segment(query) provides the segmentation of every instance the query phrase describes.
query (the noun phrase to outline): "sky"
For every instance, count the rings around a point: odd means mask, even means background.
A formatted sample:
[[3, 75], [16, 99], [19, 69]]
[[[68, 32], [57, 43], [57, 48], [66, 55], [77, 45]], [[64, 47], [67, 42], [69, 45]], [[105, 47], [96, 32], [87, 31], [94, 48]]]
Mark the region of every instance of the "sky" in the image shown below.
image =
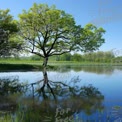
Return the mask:
[[67, 13], [71, 14], [74, 18], [77, 24], [82, 26], [82, 27], [89, 23], [91, 23], [98, 27], [101, 27], [105, 29], [106, 31], [105, 35], [104, 33], [105, 43], [98, 49], [101, 51], [111, 51], [117, 56], [122, 55], [122, 30], [121, 32], [122, 26], [122, 0], [0, 0], [0, 9], [5, 9], [9, 8], [10, 10], [10, 14], [12, 14], [15, 20], [16, 19], [18, 18], [18, 14], [21, 14], [23, 9], [28, 10], [31, 6], [32, 8], [33, 3], [44, 4], [48, 4], [49, 6], [54, 5], [55, 5], [57, 9], [63, 10]]

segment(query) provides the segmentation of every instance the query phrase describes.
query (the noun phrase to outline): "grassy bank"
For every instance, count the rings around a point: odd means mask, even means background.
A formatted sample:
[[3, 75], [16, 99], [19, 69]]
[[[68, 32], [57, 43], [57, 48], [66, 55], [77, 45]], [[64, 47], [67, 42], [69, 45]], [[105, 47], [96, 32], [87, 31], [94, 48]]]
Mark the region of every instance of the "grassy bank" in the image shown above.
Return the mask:
[[12, 70], [16, 71], [21, 70], [27, 71], [30, 70], [28, 71], [33, 70], [40, 70], [41, 68], [42, 67], [38, 65], [24, 64], [2, 64], [4, 63], [0, 64], [0, 71], [14, 71]]
[[[41, 61], [23, 60], [0, 60], [0, 71], [8, 71], [15, 70], [13, 71], [17, 70], [15, 71], [20, 70], [31, 71], [36, 70], [38, 71], [42, 69], [42, 66], [43, 62]], [[54, 67], [63, 66], [122, 66], [122, 63], [102, 63], [86, 62], [81, 62], [65, 61], [49, 61], [48, 66], [49, 69], [53, 69]]]
[[[122, 63], [115, 63], [111, 62], [111, 63], [97, 62], [86, 62], [88, 61], [83, 62], [71, 61], [51, 61], [49, 60], [48, 64], [51, 65], [122, 65]], [[0, 64], [23, 64], [36, 65], [40, 65], [40, 67], [43, 63], [43, 61], [42, 60], [38, 61], [28, 60], [14, 60], [10, 59], [12, 60], [6, 59], [7, 60], [3, 59], [1, 60], [0, 58]]]

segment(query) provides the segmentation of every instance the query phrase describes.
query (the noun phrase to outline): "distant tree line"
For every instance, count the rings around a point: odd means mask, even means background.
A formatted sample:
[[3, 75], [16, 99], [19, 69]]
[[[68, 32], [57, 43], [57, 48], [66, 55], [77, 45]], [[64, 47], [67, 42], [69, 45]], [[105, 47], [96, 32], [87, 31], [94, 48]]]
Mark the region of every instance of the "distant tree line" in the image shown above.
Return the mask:
[[105, 63], [110, 62], [121, 62], [122, 61], [122, 57], [115, 57], [115, 55], [110, 51], [105, 52], [101, 51], [96, 52], [88, 53], [82, 54], [82, 55], [77, 53], [71, 54], [70, 53], [59, 56], [52, 57], [50, 60], [61, 61], [71, 61], [86, 62], [107, 62]]
[[[56, 56], [53, 56], [48, 59], [51, 61], [69, 61], [84, 62], [99, 62], [97, 63], [101, 62], [110, 63], [110, 62], [114, 63], [118, 63], [122, 62], [122, 56], [116, 57], [113, 52], [109, 51], [105, 52], [101, 51], [97, 51], [97, 52], [86, 53], [82, 54], [76, 53], [73, 54], [69, 53], [64, 54], [59, 56], [60, 55]], [[36, 60], [35, 61], [39, 60], [43, 60], [43, 59], [36, 55], [33, 55], [29, 57], [31, 61], [32, 60]]]
[[61, 60], [70, 61], [76, 61], [91, 62], [110, 62], [112, 58], [113, 60], [114, 56], [111, 52], [104, 52], [98, 51], [100, 52], [88, 53], [82, 55], [77, 53], [76, 53], [72, 55], [70, 54], [63, 55], [58, 58], [58, 60], [63, 61]]
[[[95, 62], [102, 63], [100, 62], [107, 63], [121, 63], [122, 61], [122, 56], [120, 56], [116, 57], [113, 52], [109, 51], [106, 52], [100, 51], [96, 52], [88, 53], [81, 54], [77, 53], [72, 54], [68, 53], [58, 56], [60, 55], [56, 56], [53, 56], [49, 58], [49, 61], [69, 61], [84, 62]], [[9, 59], [20, 60], [26, 60], [39, 61], [43, 61], [43, 58], [37, 55], [33, 55], [26, 57], [27, 56], [22, 57], [16, 56], [18, 57], [14, 56], [16, 57], [4, 57], [0, 58], [1, 59], [7, 59], [11, 60]]]

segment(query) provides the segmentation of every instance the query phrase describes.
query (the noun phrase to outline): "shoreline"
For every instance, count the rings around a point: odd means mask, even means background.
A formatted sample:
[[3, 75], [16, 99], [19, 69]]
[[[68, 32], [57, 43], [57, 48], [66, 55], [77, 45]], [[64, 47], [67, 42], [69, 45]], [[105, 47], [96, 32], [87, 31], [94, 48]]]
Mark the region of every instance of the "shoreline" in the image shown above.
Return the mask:
[[[43, 67], [42, 66], [42, 62], [38, 63], [40, 62], [0, 62], [0, 72], [4, 72], [15, 71], [41, 71]], [[122, 66], [122, 63], [101, 63], [85, 62], [49, 62], [48, 65], [47, 69], [48, 68], [50, 70], [55, 70], [60, 67], [64, 66], [65, 67], [66, 65], [66, 68], [75, 67], [88, 67], [86, 66], [91, 67], [98, 67], [96, 66], [101, 67], [107, 67], [118, 66]]]

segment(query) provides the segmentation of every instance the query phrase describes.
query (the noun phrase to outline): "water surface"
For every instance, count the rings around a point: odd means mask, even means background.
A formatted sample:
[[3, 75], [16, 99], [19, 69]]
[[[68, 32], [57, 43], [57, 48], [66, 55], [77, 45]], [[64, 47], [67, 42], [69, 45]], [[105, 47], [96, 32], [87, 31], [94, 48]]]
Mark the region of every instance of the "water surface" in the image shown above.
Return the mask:
[[[63, 82], [68, 83], [74, 79], [77, 79], [81, 81], [77, 84], [80, 86], [87, 86], [90, 84], [96, 88], [104, 95], [104, 99], [103, 104], [105, 107], [103, 115], [102, 113], [103, 118], [102, 116], [103, 122], [105, 117], [109, 112], [111, 114], [113, 111], [113, 107], [118, 106], [120, 106], [120, 109], [122, 109], [122, 66], [84, 66], [72, 67], [66, 66], [68, 67], [60, 67], [55, 70], [51, 71], [48, 71], [48, 76], [50, 80], [55, 81], [59, 81]], [[43, 76], [42, 71], [38, 72], [1, 72], [0, 74], [0, 78], [14, 77], [18, 77], [20, 82], [25, 82], [32, 83], [38, 81], [43, 78]], [[110, 120], [112, 121], [122, 118], [122, 113], [118, 113], [116, 116], [112, 115], [112, 117], [115, 118]], [[84, 113], [80, 111], [79, 116], [85, 119], [86, 117], [88, 121], [88, 119]], [[90, 121], [91, 117], [92, 119], [98, 115], [94, 114], [88, 116]], [[72, 83], [71, 85], [73, 85]]]

